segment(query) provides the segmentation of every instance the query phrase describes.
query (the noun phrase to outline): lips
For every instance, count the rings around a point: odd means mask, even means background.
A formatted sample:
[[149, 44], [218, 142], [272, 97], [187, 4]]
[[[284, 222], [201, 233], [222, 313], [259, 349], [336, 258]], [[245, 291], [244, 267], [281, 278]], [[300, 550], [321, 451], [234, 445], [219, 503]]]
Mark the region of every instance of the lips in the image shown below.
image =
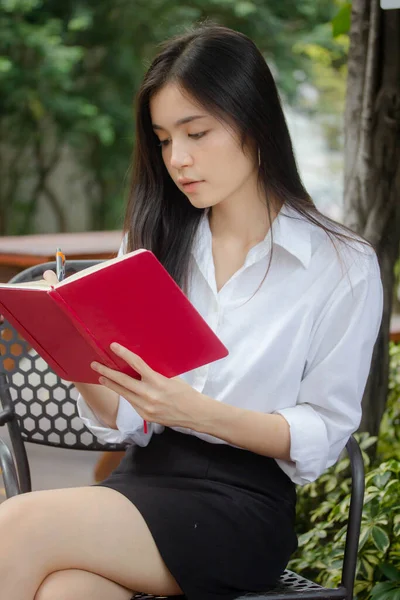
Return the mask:
[[189, 181], [186, 183], [180, 183], [181, 187], [185, 193], [189, 193], [198, 191], [199, 186], [204, 182], [201, 180], [191, 180], [193, 181]]
[[198, 183], [202, 181], [200, 180], [195, 180], [187, 178], [179, 178], [178, 181], [179, 184], [183, 186], [194, 183]]

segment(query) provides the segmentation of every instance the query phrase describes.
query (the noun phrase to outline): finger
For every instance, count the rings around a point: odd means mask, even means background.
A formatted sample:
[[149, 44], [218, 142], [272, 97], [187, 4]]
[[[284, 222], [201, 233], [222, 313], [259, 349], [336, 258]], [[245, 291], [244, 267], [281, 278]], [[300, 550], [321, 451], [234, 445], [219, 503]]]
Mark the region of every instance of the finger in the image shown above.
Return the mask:
[[46, 270], [43, 274], [43, 279], [50, 283], [58, 283], [58, 279], [57, 276], [55, 272], [51, 270]]
[[142, 418], [147, 421], [151, 421], [150, 413], [145, 410], [146, 402], [144, 398], [134, 393], [130, 390], [112, 380], [102, 376], [98, 379], [100, 384], [115, 392], [120, 396], [121, 396], [128, 401]]
[[156, 376], [162, 376], [154, 370], [139, 356], [118, 343], [112, 343], [110, 347], [112, 351], [124, 360], [131, 366], [143, 377], [150, 378]]
[[145, 384], [140, 380], [138, 380], [130, 376], [110, 368], [100, 363], [96, 362], [91, 362], [91, 368], [99, 374], [114, 382], [128, 390], [140, 395], [143, 395], [145, 387]]

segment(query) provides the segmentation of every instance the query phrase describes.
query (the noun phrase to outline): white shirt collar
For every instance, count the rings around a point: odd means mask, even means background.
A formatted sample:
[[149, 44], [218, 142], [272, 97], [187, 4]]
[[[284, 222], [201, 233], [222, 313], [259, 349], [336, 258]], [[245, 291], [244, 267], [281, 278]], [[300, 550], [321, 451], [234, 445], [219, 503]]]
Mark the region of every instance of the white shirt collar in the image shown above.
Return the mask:
[[[301, 262], [305, 269], [308, 267], [311, 257], [310, 223], [301, 215], [287, 205], [283, 205], [272, 225], [273, 240], [273, 244], [281, 247]], [[208, 263], [212, 239], [208, 218], [209, 208], [204, 211], [197, 232], [193, 246], [192, 253], [200, 267]], [[249, 266], [259, 260], [270, 251], [270, 245], [271, 233], [269, 230], [264, 239], [250, 250], [246, 258], [245, 266]]]

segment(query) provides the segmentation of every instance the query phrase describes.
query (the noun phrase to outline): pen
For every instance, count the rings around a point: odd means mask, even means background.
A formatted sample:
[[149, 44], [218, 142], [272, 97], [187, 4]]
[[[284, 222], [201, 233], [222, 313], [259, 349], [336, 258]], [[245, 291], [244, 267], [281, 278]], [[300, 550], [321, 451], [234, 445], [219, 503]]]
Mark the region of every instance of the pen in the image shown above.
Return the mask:
[[56, 273], [58, 281], [62, 281], [65, 277], [65, 256], [60, 249], [61, 248], [57, 248], [56, 255]]

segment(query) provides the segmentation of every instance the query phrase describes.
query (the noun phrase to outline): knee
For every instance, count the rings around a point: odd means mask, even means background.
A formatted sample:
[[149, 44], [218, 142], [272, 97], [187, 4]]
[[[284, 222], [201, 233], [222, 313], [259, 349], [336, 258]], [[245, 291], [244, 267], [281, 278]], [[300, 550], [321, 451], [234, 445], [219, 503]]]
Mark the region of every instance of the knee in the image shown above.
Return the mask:
[[[63, 571], [56, 571], [50, 574], [44, 579], [35, 596], [34, 600], [77, 600], [82, 597], [81, 592], [81, 582], [80, 572], [72, 570], [67, 570]], [[88, 593], [84, 599], [95, 598]]]
[[0, 504], [0, 539], [5, 531], [10, 531], [15, 534], [19, 531], [26, 528], [29, 523], [38, 524], [38, 520], [40, 512], [40, 504], [34, 492], [32, 492], [12, 497]]
[[69, 579], [64, 572], [60, 571], [59, 572], [55, 572], [47, 576], [42, 583], [35, 596], [34, 600], [76, 600], [78, 596], [71, 586]]

